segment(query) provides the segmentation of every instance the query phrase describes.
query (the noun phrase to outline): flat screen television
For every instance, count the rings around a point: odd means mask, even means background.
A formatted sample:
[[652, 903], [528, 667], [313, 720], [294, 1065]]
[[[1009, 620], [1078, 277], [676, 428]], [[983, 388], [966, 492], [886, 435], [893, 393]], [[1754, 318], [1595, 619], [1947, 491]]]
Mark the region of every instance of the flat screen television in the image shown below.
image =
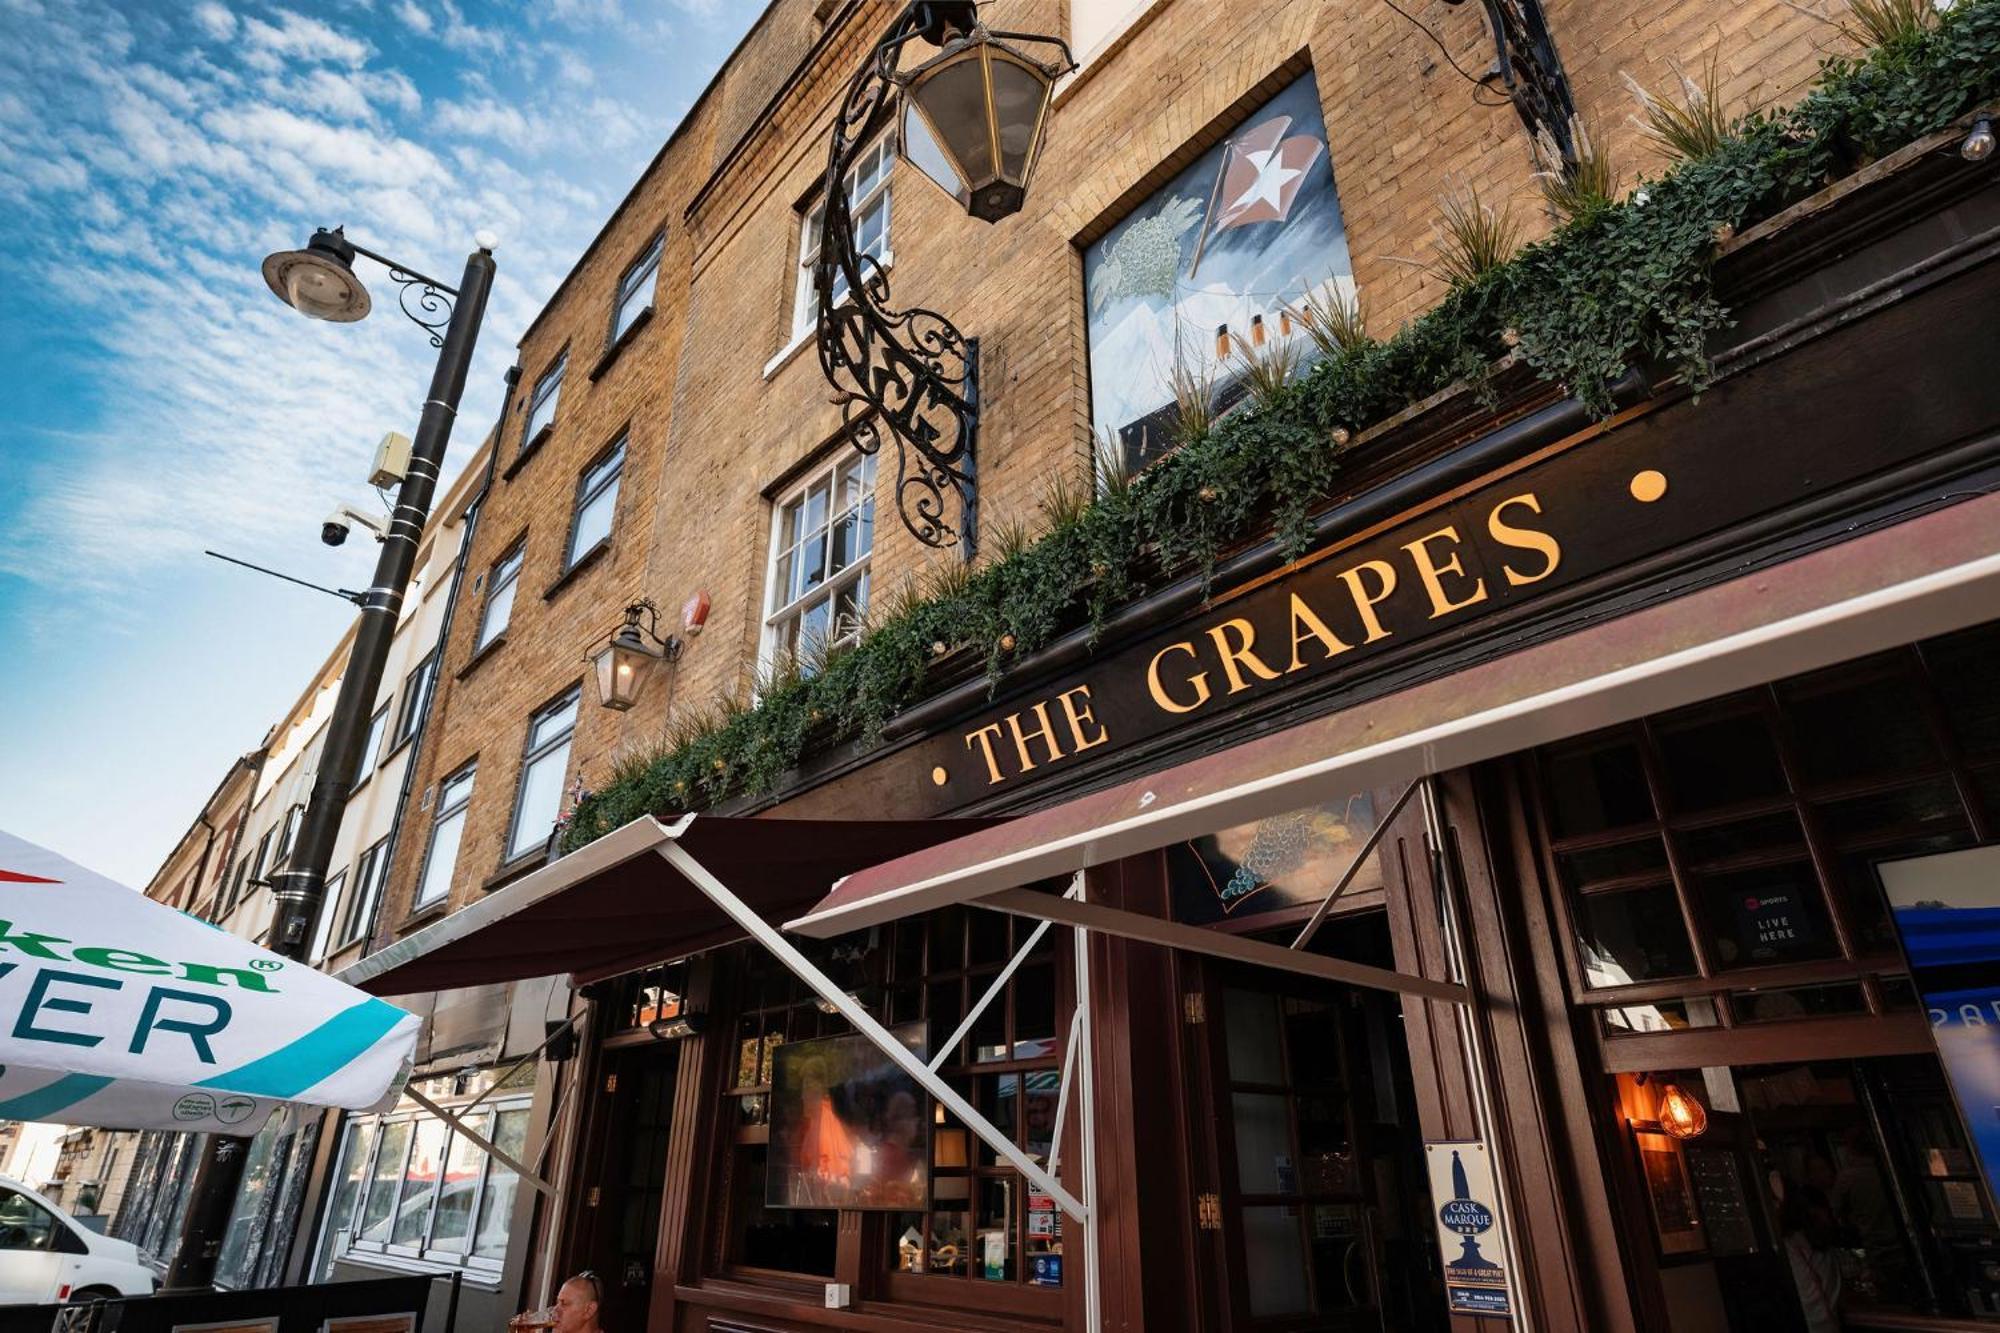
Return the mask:
[[[927, 1207], [928, 1123], [925, 1096], [914, 1080], [865, 1037], [857, 1035], [783, 1044], [774, 1053], [765, 1197], [768, 1208], [922, 1210]], [[915, 1021], [892, 1030], [921, 1059], [925, 1045], [925, 1025]]]

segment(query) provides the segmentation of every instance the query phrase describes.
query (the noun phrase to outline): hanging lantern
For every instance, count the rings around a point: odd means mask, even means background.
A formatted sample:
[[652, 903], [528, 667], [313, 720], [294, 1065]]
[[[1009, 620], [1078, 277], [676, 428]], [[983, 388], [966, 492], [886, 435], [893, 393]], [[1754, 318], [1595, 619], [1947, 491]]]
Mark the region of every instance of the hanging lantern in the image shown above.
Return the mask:
[[[973, 6], [934, 5], [941, 52], [896, 78], [903, 87], [898, 153], [956, 199], [971, 216], [993, 223], [1020, 210], [1042, 143], [1056, 79], [1075, 65], [1059, 39], [1028, 34], [991, 31], [975, 19]], [[1061, 52], [1061, 60], [1039, 61], [1011, 42], [1045, 44]]]
[[626, 607], [624, 623], [598, 648], [587, 657], [595, 673], [601, 706], [624, 712], [634, 706], [641, 690], [659, 661], [677, 661], [681, 648], [679, 640], [671, 636], [662, 639], [648, 626], [640, 625], [641, 616], [651, 616], [656, 624], [656, 613], [651, 602], [642, 600]]
[[1684, 1140], [1695, 1138], [1706, 1131], [1708, 1119], [1707, 1112], [1693, 1094], [1677, 1083], [1667, 1082], [1659, 1087], [1658, 1118], [1661, 1131], [1674, 1138]]

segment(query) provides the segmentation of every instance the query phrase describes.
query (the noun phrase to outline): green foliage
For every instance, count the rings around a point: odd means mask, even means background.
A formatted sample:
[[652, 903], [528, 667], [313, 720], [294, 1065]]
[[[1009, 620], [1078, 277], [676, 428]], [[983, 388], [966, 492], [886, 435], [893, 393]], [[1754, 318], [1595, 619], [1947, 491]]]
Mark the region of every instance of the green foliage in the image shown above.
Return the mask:
[[1100, 445], [1093, 500], [1067, 493], [1045, 500], [1046, 529], [1032, 541], [1008, 528], [989, 533], [987, 551], [1005, 554], [975, 570], [949, 560], [880, 599], [860, 646], [792, 662], [766, 674], [753, 708], [734, 701], [680, 711], [659, 748], [618, 763], [603, 789], [583, 799], [564, 834], [573, 849], [642, 814], [674, 812], [776, 790], [807, 755], [839, 743], [876, 744], [887, 719], [930, 692], [937, 668], [980, 657], [995, 683], [1009, 660], [1079, 626], [1094, 629], [1137, 594], [1190, 572], [1206, 573], [1224, 552], [1272, 532], [1292, 556], [1309, 549], [1314, 516], [1332, 493], [1349, 435], [1455, 383], [1480, 385], [1511, 344], [1535, 372], [1608, 415], [1609, 383], [1636, 365], [1701, 386], [1710, 373], [1705, 349], [1731, 316], [1712, 290], [1709, 272], [1719, 230], [1745, 228], [1852, 170], [2000, 97], [2000, 0], [1968, 0], [1921, 31], [1852, 60], [1828, 61], [1814, 91], [1790, 111], [1749, 114], [1630, 201], [1582, 210], [1552, 236], [1458, 282], [1439, 305], [1383, 342], [1331, 334], [1318, 362], [1188, 436], [1178, 450], [1135, 476], [1121, 466], [1115, 440]]
[[1519, 245], [1520, 228], [1506, 205], [1496, 206], [1484, 199], [1476, 185], [1467, 184], [1451, 189], [1439, 199], [1439, 231], [1432, 271], [1453, 287], [1472, 287], [1505, 264]]
[[1848, 0], [1849, 20], [1838, 25], [1850, 38], [1865, 46], [1889, 46], [1912, 40], [1936, 24], [1938, 13], [1935, 0]]
[[1566, 164], [1552, 135], [1544, 128], [1538, 129], [1534, 146], [1536, 159], [1541, 168], [1534, 175], [1544, 199], [1559, 217], [1569, 222], [1587, 218], [1610, 206], [1618, 190], [1617, 169], [1605, 150], [1597, 145], [1584, 119], [1573, 115], [1569, 124], [1575, 159]]
[[1663, 155], [1677, 162], [1698, 162], [1721, 150], [1732, 133], [1732, 121], [1720, 98], [1719, 48], [1711, 52], [1698, 82], [1675, 64], [1674, 71], [1678, 87], [1663, 95], [1656, 95], [1627, 75], [1627, 80], [1641, 106], [1640, 127]]

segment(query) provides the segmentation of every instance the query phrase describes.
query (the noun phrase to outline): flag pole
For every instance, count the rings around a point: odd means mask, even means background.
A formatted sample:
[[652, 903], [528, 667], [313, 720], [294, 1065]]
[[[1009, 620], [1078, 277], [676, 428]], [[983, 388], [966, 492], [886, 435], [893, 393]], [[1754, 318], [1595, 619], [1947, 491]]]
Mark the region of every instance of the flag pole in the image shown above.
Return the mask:
[[1191, 263], [1188, 278], [1192, 281], [1200, 263], [1211, 222], [1231, 153], [1234, 149], [1233, 140], [1224, 139], [1216, 177], [1195, 250]]

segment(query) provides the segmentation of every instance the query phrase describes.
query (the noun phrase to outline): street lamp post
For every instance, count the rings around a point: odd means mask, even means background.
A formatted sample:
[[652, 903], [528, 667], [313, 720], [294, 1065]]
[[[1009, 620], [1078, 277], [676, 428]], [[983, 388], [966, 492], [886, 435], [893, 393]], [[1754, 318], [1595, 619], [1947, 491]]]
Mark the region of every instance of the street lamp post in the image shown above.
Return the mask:
[[[272, 949], [288, 958], [303, 958], [323, 901], [326, 876], [420, 541], [428, 516], [495, 273], [491, 239], [482, 233], [456, 290], [347, 240], [342, 229], [317, 231], [304, 250], [274, 253], [264, 261], [263, 273], [274, 294], [308, 317], [346, 323], [366, 317], [373, 304], [352, 267], [357, 256], [381, 263], [399, 288], [402, 311], [427, 332], [439, 354], [372, 582], [362, 598], [358, 627], [328, 727], [317, 774], [286, 869], [271, 875], [276, 905]], [[211, 1134], [195, 1176], [186, 1219], [165, 1285], [172, 1290], [210, 1286], [243, 1169], [248, 1140]]]

